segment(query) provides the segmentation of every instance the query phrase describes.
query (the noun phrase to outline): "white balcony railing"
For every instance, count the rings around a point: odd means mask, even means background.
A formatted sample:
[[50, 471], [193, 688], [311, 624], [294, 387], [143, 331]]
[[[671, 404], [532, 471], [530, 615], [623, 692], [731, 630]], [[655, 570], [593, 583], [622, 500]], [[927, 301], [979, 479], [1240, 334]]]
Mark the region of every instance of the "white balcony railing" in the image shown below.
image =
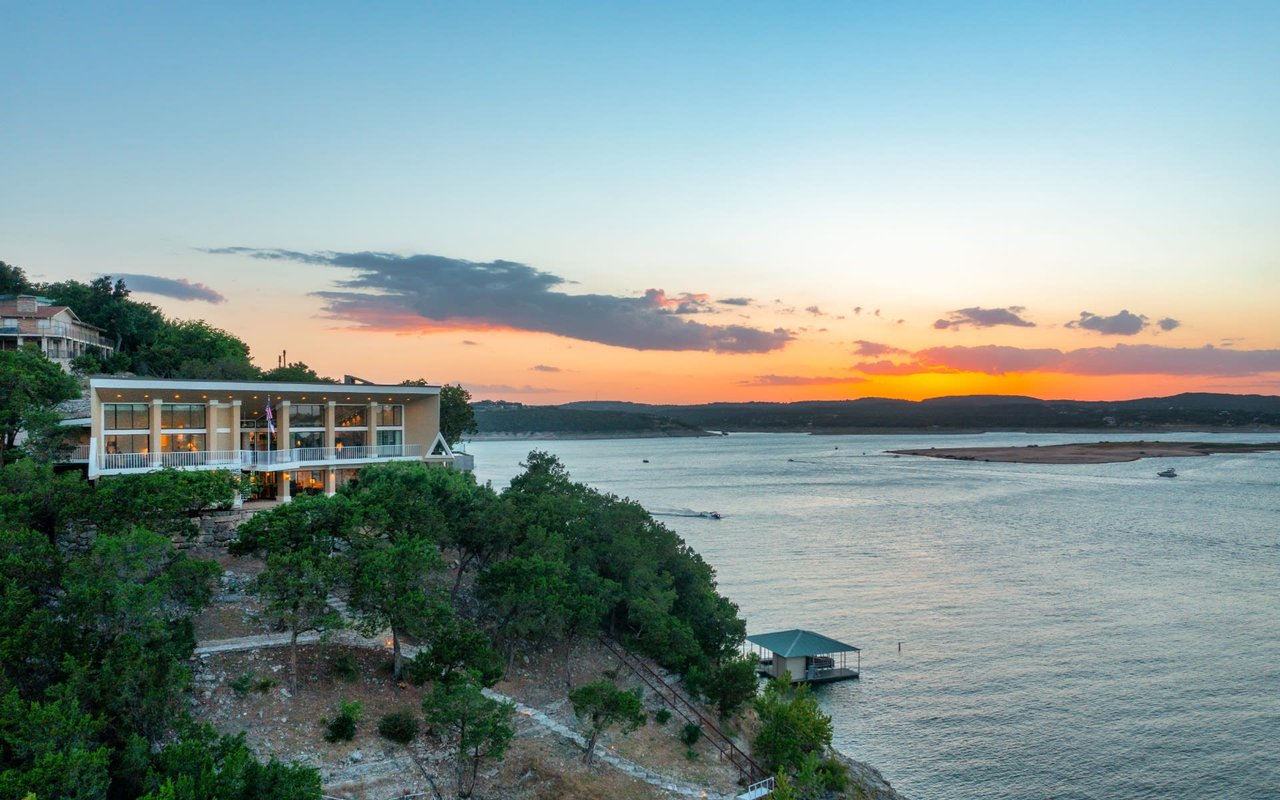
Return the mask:
[[[218, 468], [235, 467], [260, 470], [275, 467], [309, 465], [332, 465], [397, 458], [421, 458], [424, 451], [423, 445], [380, 445], [374, 446], [292, 448], [283, 450], [184, 451], [157, 453], [105, 453], [98, 456], [98, 468], [102, 471], [143, 469], [163, 467], [182, 468]], [[89, 460], [86, 451], [82, 460]]]

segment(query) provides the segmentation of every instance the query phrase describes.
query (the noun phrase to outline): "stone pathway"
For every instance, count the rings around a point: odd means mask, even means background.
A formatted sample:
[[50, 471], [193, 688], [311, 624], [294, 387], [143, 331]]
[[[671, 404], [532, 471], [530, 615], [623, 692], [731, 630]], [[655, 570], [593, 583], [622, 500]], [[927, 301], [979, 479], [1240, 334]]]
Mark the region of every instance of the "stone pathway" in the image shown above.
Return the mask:
[[[598, 746], [596, 758], [631, 776], [644, 781], [672, 795], [699, 800], [727, 800], [732, 797], [680, 782], [647, 769], [618, 755], [607, 748]], [[291, 635], [284, 633], [246, 636], [222, 640], [208, 640], [197, 643], [195, 656], [283, 647], [288, 647]], [[516, 708], [517, 713], [556, 735], [574, 742], [579, 748], [585, 748], [586, 740], [583, 736], [539, 709], [525, 705], [504, 694], [485, 688], [483, 693], [492, 699], [512, 703]], [[329, 634], [328, 641], [370, 649], [384, 649], [385, 637], [364, 637], [347, 629]], [[312, 644], [323, 640], [320, 633], [306, 633], [298, 636], [298, 644]], [[402, 654], [407, 659], [414, 658], [418, 648], [402, 643]]]

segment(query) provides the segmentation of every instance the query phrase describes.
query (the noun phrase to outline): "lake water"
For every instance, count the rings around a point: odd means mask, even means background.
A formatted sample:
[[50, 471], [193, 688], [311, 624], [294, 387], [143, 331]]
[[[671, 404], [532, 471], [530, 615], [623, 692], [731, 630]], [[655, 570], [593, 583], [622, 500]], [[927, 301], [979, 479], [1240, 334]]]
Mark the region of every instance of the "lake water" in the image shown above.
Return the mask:
[[[912, 800], [992, 798], [1280, 798], [1280, 453], [1149, 460], [1105, 465], [1018, 465], [888, 456], [885, 449], [1133, 439], [1122, 435], [810, 436], [795, 434], [739, 434], [717, 438], [471, 443], [478, 478], [503, 489], [531, 448], [557, 454], [576, 480], [641, 502], [717, 567], [721, 591], [738, 603], [752, 633], [807, 627], [862, 647], [863, 679], [822, 686], [817, 695], [834, 720], [837, 747], [875, 766]], [[1270, 441], [1275, 436], [1179, 434], [1160, 439]], [[722, 520], [680, 516], [715, 509]], [[1176, 466], [1177, 479], [1156, 478], [1156, 470]]]

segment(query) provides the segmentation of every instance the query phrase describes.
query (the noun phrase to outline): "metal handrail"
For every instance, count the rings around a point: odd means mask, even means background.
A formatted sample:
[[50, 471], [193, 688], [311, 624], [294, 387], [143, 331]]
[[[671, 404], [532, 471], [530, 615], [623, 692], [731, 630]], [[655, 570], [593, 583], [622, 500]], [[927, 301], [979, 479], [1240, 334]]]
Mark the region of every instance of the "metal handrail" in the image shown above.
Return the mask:
[[734, 743], [731, 738], [703, 714], [693, 703], [640, 660], [620, 647], [616, 647], [602, 635], [599, 641], [643, 682], [656, 692], [663, 701], [690, 723], [700, 724], [709, 733], [705, 737], [750, 780], [763, 780], [769, 775], [753, 758]]
[[[210, 466], [239, 466], [244, 468], [295, 465], [314, 463], [328, 464], [346, 461], [371, 460], [386, 458], [418, 458], [423, 450], [422, 444], [406, 445], [384, 445], [370, 446], [289, 448], [281, 450], [236, 450], [214, 451], [204, 450], [149, 453], [101, 453], [98, 457], [98, 469], [105, 470], [162, 467], [184, 468]], [[74, 451], [81, 460], [89, 460], [88, 445], [79, 447]]]

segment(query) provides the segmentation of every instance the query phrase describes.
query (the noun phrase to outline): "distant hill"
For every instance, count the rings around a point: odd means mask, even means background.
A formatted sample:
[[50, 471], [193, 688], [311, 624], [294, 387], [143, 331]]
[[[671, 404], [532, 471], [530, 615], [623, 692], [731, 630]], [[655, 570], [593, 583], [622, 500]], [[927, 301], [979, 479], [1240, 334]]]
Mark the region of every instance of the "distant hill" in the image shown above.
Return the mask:
[[476, 403], [477, 419], [481, 433], [588, 435], [688, 435], [697, 431], [800, 431], [823, 432], [899, 430], [946, 431], [1033, 430], [1247, 430], [1280, 428], [1280, 396], [1186, 393], [1173, 396], [1120, 401], [1040, 400], [1032, 397], [987, 395], [942, 397], [919, 401], [872, 398], [838, 401], [713, 403], [697, 405], [656, 405], [619, 401], [584, 401], [555, 406], [527, 406], [509, 403]]
[[512, 403], [475, 403], [474, 407], [479, 436], [544, 435], [598, 436], [691, 436], [704, 435], [704, 431], [696, 426], [647, 412], [630, 412], [606, 410], [586, 410], [554, 406], [528, 406]]

